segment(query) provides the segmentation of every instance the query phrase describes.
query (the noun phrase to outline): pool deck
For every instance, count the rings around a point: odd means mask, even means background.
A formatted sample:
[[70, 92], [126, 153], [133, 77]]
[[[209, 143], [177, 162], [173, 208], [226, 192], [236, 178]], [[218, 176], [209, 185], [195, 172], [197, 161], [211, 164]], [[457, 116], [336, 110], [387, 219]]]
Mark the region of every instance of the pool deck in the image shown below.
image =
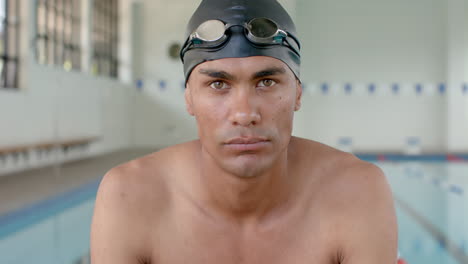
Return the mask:
[[76, 188], [94, 180], [101, 178], [108, 170], [117, 165], [155, 151], [155, 149], [132, 149], [128, 150], [123, 150], [103, 155], [63, 164], [59, 167], [51, 166], [0, 176], [0, 215], [29, 205], [36, 202], [67, 191]]

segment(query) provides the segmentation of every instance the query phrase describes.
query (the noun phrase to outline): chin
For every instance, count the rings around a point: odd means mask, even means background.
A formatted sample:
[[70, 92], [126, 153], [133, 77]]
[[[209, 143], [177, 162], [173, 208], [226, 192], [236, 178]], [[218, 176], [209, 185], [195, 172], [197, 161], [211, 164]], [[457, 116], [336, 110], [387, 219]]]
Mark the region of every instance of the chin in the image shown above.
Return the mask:
[[272, 162], [266, 159], [260, 160], [258, 158], [248, 157], [242, 156], [244, 157], [238, 157], [234, 160], [223, 164], [224, 170], [233, 175], [240, 178], [255, 178], [261, 176], [267, 169], [272, 167]]

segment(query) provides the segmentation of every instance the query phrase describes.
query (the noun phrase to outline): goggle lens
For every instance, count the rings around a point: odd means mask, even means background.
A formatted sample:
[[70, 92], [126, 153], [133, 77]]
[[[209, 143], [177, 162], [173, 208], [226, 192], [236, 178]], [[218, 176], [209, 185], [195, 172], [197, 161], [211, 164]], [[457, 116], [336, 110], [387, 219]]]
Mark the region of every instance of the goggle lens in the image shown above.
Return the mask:
[[216, 20], [208, 20], [203, 23], [199, 26], [195, 32], [197, 38], [198, 38], [205, 41], [214, 41], [218, 40], [224, 36], [225, 32], [225, 25], [222, 21]]
[[252, 35], [259, 38], [270, 38], [274, 36], [277, 32], [278, 28], [277, 24], [273, 21], [269, 19], [263, 18], [256, 18], [249, 22], [248, 27]]

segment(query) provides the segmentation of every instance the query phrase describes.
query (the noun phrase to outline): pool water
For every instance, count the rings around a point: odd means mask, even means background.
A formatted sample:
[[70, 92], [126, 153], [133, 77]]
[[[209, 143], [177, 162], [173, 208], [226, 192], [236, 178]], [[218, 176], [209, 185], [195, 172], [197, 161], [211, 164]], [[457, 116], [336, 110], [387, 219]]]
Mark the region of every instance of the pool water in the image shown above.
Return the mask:
[[[394, 194], [399, 228], [399, 248], [401, 255], [411, 264], [455, 264], [468, 263], [468, 193], [468, 164], [440, 162], [435, 163], [413, 162], [393, 162], [391, 163], [376, 163], [385, 172]], [[99, 181], [95, 181], [72, 191], [5, 215], [0, 216], [0, 264], [82, 264], [89, 263], [89, 234], [95, 196]]]
[[468, 164], [462, 163], [449, 163], [445, 162], [427, 163], [405, 162], [407, 163], [382, 163], [378, 164], [384, 171], [390, 183], [396, 201], [399, 230], [399, 245], [400, 253], [411, 263], [441, 264], [468, 263]]
[[0, 216], [0, 264], [20, 264], [24, 263], [45, 264], [84, 264], [89, 263], [89, 253], [90, 227], [96, 193], [99, 181], [95, 181], [69, 192], [61, 194], [52, 198], [8, 214]]

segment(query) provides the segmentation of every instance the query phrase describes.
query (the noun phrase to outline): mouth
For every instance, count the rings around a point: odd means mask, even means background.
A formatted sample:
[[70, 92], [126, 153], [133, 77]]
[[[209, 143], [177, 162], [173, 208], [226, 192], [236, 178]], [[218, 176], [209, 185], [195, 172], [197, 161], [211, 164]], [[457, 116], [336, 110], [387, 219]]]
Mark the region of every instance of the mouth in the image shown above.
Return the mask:
[[236, 138], [231, 139], [225, 144], [253, 144], [261, 142], [265, 142], [269, 141], [265, 138], [261, 137], [238, 137]]
[[256, 151], [261, 149], [267, 146], [270, 142], [268, 139], [261, 137], [237, 137], [239, 138], [235, 138], [231, 139], [224, 144], [226, 148], [236, 151], [245, 152], [252, 151]]

